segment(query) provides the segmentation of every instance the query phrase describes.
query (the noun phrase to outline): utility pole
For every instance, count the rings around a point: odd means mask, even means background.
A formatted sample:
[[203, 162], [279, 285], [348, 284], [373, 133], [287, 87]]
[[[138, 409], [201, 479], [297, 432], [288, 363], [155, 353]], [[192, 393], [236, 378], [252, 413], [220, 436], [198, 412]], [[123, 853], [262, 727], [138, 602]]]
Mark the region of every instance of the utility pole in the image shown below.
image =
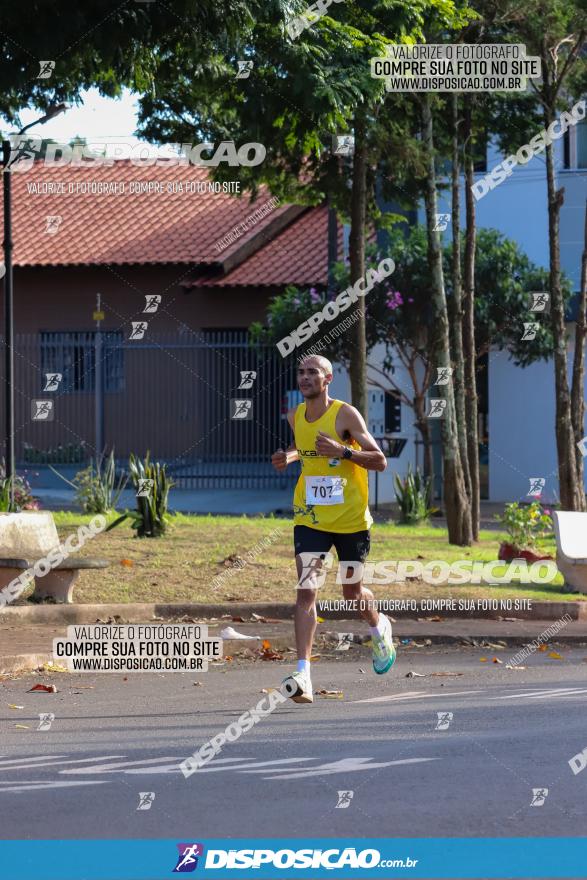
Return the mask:
[[96, 299], [96, 309], [93, 314], [93, 318], [96, 322], [96, 327], [94, 339], [94, 355], [95, 359], [94, 370], [95, 396], [95, 454], [97, 463], [104, 450], [104, 406], [103, 383], [103, 342], [101, 328], [101, 321], [104, 320], [105, 315], [101, 308], [101, 294], [97, 292]]
[[12, 238], [11, 183], [12, 174], [9, 165], [11, 153], [11, 146], [10, 141], [4, 139], [2, 143], [3, 165], [3, 204], [4, 238], [3, 244], [4, 254], [4, 328], [5, 362], [5, 475], [9, 481], [10, 503], [9, 509], [14, 510], [15, 446], [14, 441], [14, 391], [13, 378], [14, 356], [13, 352], [14, 338], [12, 254], [13, 246]]

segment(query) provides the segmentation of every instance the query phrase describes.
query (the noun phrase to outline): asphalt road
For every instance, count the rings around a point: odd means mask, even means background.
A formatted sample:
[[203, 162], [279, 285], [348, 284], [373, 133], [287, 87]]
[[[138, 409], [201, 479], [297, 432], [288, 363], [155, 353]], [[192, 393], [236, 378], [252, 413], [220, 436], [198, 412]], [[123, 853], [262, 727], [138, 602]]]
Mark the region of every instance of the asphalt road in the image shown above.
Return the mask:
[[[237, 741], [226, 744], [215, 759], [186, 780], [177, 764], [263, 698], [262, 689], [278, 685], [291, 664], [268, 662], [221, 666], [199, 674], [145, 674], [29, 675], [4, 682], [0, 688], [1, 723], [0, 796], [3, 838], [132, 838], [214, 836], [362, 837], [499, 836], [584, 836], [587, 772], [574, 774], [568, 761], [587, 746], [584, 705], [587, 693], [585, 650], [564, 649], [562, 661], [543, 653], [529, 658], [527, 670], [506, 670], [507, 650], [500, 653], [503, 665], [492, 664], [490, 652], [474, 649], [430, 648], [421, 652], [402, 651], [392, 674], [375, 677], [364, 652], [319, 661], [314, 668], [313, 689], [342, 690], [343, 698], [316, 696], [313, 705], [282, 704]], [[57, 683], [57, 694], [26, 692], [37, 681]], [[56, 715], [48, 730], [38, 730], [40, 712]], [[155, 793], [149, 809], [138, 809], [141, 791]], [[549, 790], [542, 805], [532, 804], [535, 788]], [[347, 806], [338, 805], [341, 792], [353, 791]], [[425, 673], [425, 677], [405, 677], [410, 670]]]

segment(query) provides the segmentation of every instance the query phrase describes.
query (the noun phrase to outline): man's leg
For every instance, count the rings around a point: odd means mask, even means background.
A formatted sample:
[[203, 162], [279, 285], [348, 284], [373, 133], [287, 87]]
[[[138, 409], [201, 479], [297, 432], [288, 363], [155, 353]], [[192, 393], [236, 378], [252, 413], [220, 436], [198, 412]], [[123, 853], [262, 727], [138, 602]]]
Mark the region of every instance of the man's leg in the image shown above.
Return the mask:
[[363, 585], [363, 567], [370, 549], [370, 533], [366, 531], [335, 536], [335, 544], [340, 563], [339, 571], [343, 581], [343, 595], [346, 600], [357, 600], [360, 614], [368, 623], [371, 631], [373, 655], [373, 666], [376, 673], [381, 674], [388, 671], [396, 660], [396, 651], [393, 643], [391, 623], [387, 617], [376, 610], [373, 593]]
[[296, 564], [298, 580], [294, 620], [295, 626], [296, 645], [298, 660], [306, 660], [309, 664], [317, 622], [316, 603], [317, 588], [313, 589], [311, 585], [315, 584], [323, 565], [323, 561], [318, 555], [313, 563], [315, 576], [309, 574], [308, 570], [309, 566], [304, 564], [304, 560], [300, 555], [296, 555]]
[[379, 622], [380, 617], [379, 613], [376, 609], [374, 596], [372, 592], [364, 586], [360, 577], [356, 580], [352, 579], [358, 576], [357, 570], [351, 566], [346, 569], [343, 586], [343, 596], [345, 600], [356, 600], [358, 609], [362, 617], [366, 620], [370, 627], [377, 627]]
[[[335, 545], [339, 559], [339, 570], [343, 583], [343, 596], [345, 600], [356, 601], [360, 614], [371, 627], [377, 627], [380, 615], [376, 609], [374, 595], [363, 583], [363, 569], [370, 550], [370, 531], [349, 534], [339, 534], [335, 540]], [[345, 562], [350, 564], [345, 566]]]
[[292, 677], [299, 685], [298, 692], [293, 694], [292, 699], [297, 702], [312, 702], [312, 696], [310, 670], [310, 659], [317, 622], [316, 605], [316, 593], [323, 582], [332, 557], [329, 551], [332, 544], [331, 536], [327, 533], [301, 526], [294, 526], [294, 539], [298, 580], [296, 588], [296, 603], [294, 619], [298, 662], [297, 670]]

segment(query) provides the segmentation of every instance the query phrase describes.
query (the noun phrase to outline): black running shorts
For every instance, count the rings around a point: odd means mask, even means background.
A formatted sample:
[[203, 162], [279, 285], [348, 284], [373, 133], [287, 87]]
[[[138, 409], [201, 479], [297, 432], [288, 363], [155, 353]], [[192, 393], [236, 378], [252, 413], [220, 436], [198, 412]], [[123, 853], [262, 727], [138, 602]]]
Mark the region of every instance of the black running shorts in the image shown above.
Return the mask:
[[296, 556], [302, 553], [316, 553], [324, 558], [334, 545], [339, 561], [364, 563], [370, 551], [370, 530], [365, 530], [352, 533], [333, 533], [310, 528], [303, 525], [294, 525], [294, 543]]

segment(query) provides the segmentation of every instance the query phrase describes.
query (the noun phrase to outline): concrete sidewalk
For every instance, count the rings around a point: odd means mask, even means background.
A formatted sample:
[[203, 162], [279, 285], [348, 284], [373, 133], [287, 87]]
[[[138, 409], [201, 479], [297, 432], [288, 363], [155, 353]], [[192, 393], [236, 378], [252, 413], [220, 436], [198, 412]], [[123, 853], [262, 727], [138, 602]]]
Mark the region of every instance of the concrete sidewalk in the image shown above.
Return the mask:
[[[548, 628], [551, 622], [538, 620], [512, 621], [484, 619], [447, 619], [439, 621], [403, 618], [393, 623], [394, 638], [400, 641], [400, 648], [424, 648], [430, 644], [463, 645], [485, 648], [490, 652], [506, 647], [519, 647], [537, 638]], [[4, 621], [0, 627], [0, 672], [7, 673], [34, 669], [50, 661], [59, 662], [52, 655], [52, 639], [66, 636], [66, 623], [27, 624]], [[272, 649], [279, 651], [293, 650], [295, 645], [293, 621], [272, 619], [266, 622], [247, 619], [242, 622], [236, 618], [242, 615], [228, 615], [215, 619], [199, 618], [195, 620], [209, 626], [209, 636], [218, 637], [225, 627], [231, 627], [238, 633], [255, 637], [255, 640], [224, 639], [224, 655], [240, 655], [252, 660], [259, 656], [263, 640], [269, 641]], [[337, 633], [353, 633], [353, 646], [361, 650], [360, 644], [369, 637], [367, 625], [363, 620], [330, 619], [318, 624], [315, 652], [337, 655], [341, 659], [357, 659], [356, 651], [335, 651], [338, 640]], [[562, 645], [587, 645], [587, 621], [570, 621], [551, 641]], [[115, 621], [103, 614], [96, 615], [91, 622], [134, 623], [138, 621], [132, 616], [118, 616]], [[162, 622], [151, 618], [153, 625]], [[173, 622], [168, 617], [166, 623]]]

